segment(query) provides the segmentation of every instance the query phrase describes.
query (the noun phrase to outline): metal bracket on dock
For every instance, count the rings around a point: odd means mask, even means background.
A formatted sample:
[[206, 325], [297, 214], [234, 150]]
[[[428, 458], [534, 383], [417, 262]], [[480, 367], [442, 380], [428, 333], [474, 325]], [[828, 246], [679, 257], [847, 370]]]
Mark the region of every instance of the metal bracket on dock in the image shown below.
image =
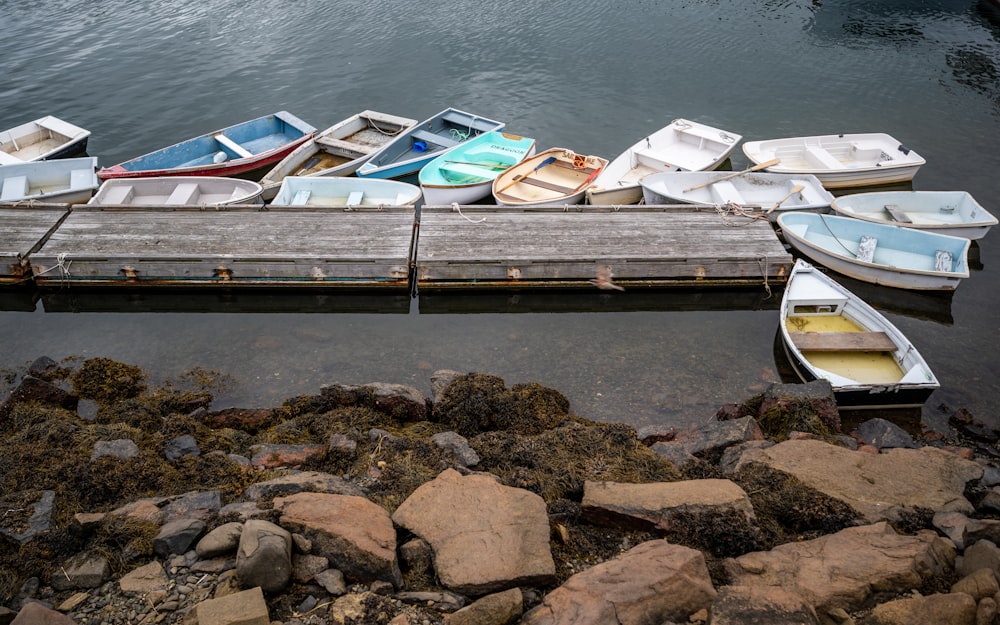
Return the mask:
[[219, 266], [214, 270], [213, 277], [220, 280], [225, 281], [231, 281], [233, 277], [231, 269], [224, 266]]
[[134, 266], [126, 265], [121, 268], [120, 273], [122, 273], [127, 280], [133, 281], [137, 281], [139, 278], [139, 274], [138, 270]]
[[508, 279], [516, 280], [520, 280], [522, 277], [522, 273], [520, 268], [516, 267], [509, 267], [507, 270], [507, 275]]

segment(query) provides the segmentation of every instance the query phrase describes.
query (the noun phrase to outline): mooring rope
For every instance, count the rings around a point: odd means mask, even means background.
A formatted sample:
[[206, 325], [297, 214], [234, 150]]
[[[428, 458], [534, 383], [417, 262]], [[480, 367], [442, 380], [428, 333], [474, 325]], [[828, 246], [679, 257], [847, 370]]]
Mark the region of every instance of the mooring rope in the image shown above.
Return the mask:
[[[731, 201], [723, 205], [716, 204], [714, 207], [716, 211], [720, 216], [725, 224], [732, 227], [740, 227], [748, 225], [754, 220], [768, 220], [765, 214], [755, 214], [751, 211], [753, 210]], [[738, 223], [729, 218], [730, 215], [748, 218], [749, 221]]]
[[768, 259], [766, 255], [757, 259], [758, 264], [761, 270], [763, 276], [765, 292], [767, 293], [767, 297], [768, 299], [772, 296], [772, 292], [768, 280]]
[[451, 206], [452, 210], [471, 223], [481, 223], [487, 221], [486, 217], [481, 218], [477, 220], [472, 219], [462, 213], [461, 208], [458, 203], [452, 203]]

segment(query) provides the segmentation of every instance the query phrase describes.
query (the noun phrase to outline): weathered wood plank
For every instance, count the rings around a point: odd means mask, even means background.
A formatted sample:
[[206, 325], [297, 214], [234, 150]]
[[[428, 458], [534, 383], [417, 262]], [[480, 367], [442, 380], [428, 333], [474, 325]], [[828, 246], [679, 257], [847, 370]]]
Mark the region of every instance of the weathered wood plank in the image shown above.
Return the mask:
[[891, 352], [897, 349], [891, 338], [884, 332], [844, 332], [828, 331], [826, 332], [789, 332], [790, 336], [796, 347], [803, 351], [864, 351]]
[[39, 247], [69, 212], [69, 207], [64, 205], [28, 206], [15, 207], [11, 205], [0, 206], [0, 283], [13, 284], [30, 281], [32, 273], [28, 256]]
[[663, 210], [656, 207], [610, 210], [605, 207], [570, 208], [563, 211], [476, 208], [458, 212], [449, 207], [423, 207], [416, 258], [418, 287], [423, 288], [447, 287], [456, 284], [522, 287], [532, 282], [542, 283], [556, 281], [584, 284], [609, 267], [616, 282], [647, 284], [695, 282], [705, 284], [784, 282], [792, 261], [767, 220], [728, 216], [705, 210]]
[[412, 210], [353, 211], [335, 210], [272, 211], [249, 208], [218, 210], [112, 210], [77, 208], [31, 258], [37, 283], [150, 284], [206, 283], [267, 285], [300, 282], [307, 286], [323, 285], [408, 287], [410, 250], [412, 246], [414, 214]]

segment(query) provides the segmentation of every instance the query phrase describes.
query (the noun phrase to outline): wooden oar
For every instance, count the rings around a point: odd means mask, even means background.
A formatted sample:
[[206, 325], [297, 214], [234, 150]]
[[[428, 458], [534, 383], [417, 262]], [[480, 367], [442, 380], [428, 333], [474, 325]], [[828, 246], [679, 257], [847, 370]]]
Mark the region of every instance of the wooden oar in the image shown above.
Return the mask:
[[556, 157], [552, 156], [545, 159], [535, 167], [527, 174], [519, 174], [514, 176], [511, 182], [501, 189], [498, 190], [497, 193], [503, 193], [526, 176], [531, 174], [537, 171], [543, 167], [555, 161]]
[[788, 194], [781, 199], [773, 206], [767, 210], [766, 215], [771, 213], [787, 200], [794, 195], [804, 190], [804, 185], [795, 185]]
[[772, 160], [761, 163], [745, 170], [733, 173], [708, 182], [693, 186], [683, 190], [682, 192], [685, 193], [705, 187], [709, 186], [716, 183], [740, 176], [776, 165], [780, 163], [780, 159], [772, 159]]

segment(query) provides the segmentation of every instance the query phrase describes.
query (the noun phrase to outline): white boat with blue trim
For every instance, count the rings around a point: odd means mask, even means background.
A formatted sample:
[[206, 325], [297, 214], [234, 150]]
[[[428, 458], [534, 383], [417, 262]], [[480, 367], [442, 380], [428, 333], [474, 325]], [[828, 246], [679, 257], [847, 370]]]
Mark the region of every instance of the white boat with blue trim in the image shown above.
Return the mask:
[[503, 172], [535, 153], [535, 139], [501, 131], [490, 131], [464, 142], [436, 157], [420, 170], [418, 178], [427, 205], [473, 204], [491, 195], [493, 180]]
[[787, 243], [797, 251], [818, 263], [843, 274], [866, 282], [905, 289], [946, 291], [956, 289], [962, 279], [969, 278], [968, 252], [971, 243], [968, 239], [870, 222], [829, 214], [802, 212], [788, 212], [778, 216], [776, 222]]
[[974, 199], [972, 195], [964, 191], [919, 191], [913, 190], [860, 193], [840, 196], [831, 203], [831, 209], [838, 215], [879, 223], [896, 225], [901, 227], [962, 237], [974, 240], [983, 238], [999, 221]]
[[424, 166], [439, 155], [452, 148], [483, 133], [502, 129], [506, 124], [453, 108], [448, 108], [412, 127], [404, 131], [374, 156], [357, 169], [356, 175], [360, 177], [377, 178], [396, 178], [417, 173]]
[[940, 384], [927, 363], [909, 339], [884, 316], [860, 298], [807, 262], [800, 259], [793, 266], [780, 304], [780, 333], [784, 350], [796, 374], [805, 382], [820, 379], [829, 380], [839, 407], [852, 409], [919, 407]]
[[89, 201], [100, 183], [96, 175], [97, 157], [78, 157], [72, 158], [38, 161], [7, 165], [0, 167], [0, 202], [11, 203], [30, 201], [49, 203], [81, 203]]

